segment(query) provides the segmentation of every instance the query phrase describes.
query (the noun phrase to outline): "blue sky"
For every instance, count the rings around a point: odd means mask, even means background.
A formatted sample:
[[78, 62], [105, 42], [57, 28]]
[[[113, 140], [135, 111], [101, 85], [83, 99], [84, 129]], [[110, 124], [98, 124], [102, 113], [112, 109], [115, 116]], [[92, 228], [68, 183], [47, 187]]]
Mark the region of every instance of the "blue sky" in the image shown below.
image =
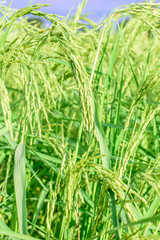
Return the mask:
[[[46, 8], [40, 9], [48, 13], [52, 13], [64, 16], [66, 16], [69, 11], [73, 8], [73, 14], [76, 9], [78, 5], [78, 4], [82, 2], [82, 0], [33, 0], [12, 0], [12, 6], [11, 4], [12, 7], [17, 9], [25, 7], [32, 3], [33, 4], [41, 3], [44, 4], [52, 4], [48, 7], [44, 7]], [[90, 18], [97, 22], [103, 17], [108, 15], [107, 14], [115, 8], [124, 5], [132, 3], [141, 2], [140, 0], [92, 0], [88, 0], [83, 12], [86, 13], [91, 13]], [[11, 1], [11, 0], [7, 0], [6, 2], [7, 6]]]

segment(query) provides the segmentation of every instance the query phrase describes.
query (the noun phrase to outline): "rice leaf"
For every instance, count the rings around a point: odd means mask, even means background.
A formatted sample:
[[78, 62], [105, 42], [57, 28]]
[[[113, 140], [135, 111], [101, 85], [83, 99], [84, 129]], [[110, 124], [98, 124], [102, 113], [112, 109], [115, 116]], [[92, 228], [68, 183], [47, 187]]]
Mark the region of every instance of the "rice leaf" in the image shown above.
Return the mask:
[[25, 145], [22, 143], [20, 143], [17, 147], [15, 152], [14, 171], [14, 180], [15, 194], [17, 210], [18, 217], [19, 229], [21, 234], [27, 234], [27, 221], [26, 202], [26, 179], [25, 160]]

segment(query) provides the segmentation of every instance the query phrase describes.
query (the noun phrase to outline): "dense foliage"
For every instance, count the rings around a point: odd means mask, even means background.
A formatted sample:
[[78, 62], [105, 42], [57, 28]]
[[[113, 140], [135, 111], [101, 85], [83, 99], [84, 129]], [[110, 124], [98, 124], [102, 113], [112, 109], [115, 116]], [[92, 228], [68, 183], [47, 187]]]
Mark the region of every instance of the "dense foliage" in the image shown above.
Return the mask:
[[[160, 77], [159, 66], [160, 12], [159, 5], [150, 2], [141, 4], [133, 4], [114, 10], [101, 24], [97, 25], [81, 13], [86, 2], [85, 0], [79, 7], [75, 15], [64, 18], [51, 14], [47, 14], [40, 11], [41, 4], [29, 7], [16, 11], [8, 7], [1, 5], [0, 32], [0, 177], [0, 231], [1, 239], [63, 239], [67, 240], [78, 239], [159, 239], [160, 231], [160, 210], [159, 206], [160, 196], [160, 148], [159, 144], [160, 136], [160, 97], [159, 93], [160, 87], [159, 81]], [[51, 23], [50, 27], [40, 27], [36, 22], [27, 20], [26, 14], [31, 14], [42, 18]]]

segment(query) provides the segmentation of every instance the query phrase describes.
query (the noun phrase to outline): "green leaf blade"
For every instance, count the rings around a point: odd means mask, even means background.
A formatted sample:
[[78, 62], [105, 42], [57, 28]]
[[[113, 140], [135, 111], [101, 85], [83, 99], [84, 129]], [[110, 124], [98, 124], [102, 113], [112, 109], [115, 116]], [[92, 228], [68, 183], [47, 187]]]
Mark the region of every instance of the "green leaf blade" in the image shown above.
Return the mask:
[[20, 143], [16, 149], [15, 154], [14, 173], [14, 182], [15, 192], [17, 211], [18, 215], [19, 229], [21, 234], [27, 234], [27, 222], [26, 203], [26, 179], [25, 160], [25, 145], [22, 143]]

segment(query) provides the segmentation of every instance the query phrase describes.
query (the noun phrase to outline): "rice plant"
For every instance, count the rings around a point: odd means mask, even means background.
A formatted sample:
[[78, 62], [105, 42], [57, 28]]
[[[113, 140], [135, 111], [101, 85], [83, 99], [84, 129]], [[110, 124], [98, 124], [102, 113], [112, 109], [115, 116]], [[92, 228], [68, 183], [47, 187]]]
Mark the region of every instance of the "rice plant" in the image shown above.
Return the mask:
[[[37, 4], [16, 11], [9, 6], [0, 5], [1, 16], [0, 21], [0, 158], [0, 239], [63, 239], [67, 240], [116, 239], [159, 239], [160, 231], [160, 176], [159, 172], [160, 162], [160, 149], [159, 145], [160, 133], [159, 125], [160, 121], [159, 70], [160, 11], [158, 3], [148, 2], [123, 6], [114, 10], [102, 23], [97, 24], [90, 20], [82, 11], [87, 1], [83, 0], [75, 15], [69, 15], [65, 18], [57, 15], [41, 12], [40, 8], [47, 5]], [[40, 27], [33, 21], [28, 20], [28, 13], [50, 22], [50, 27]]]

